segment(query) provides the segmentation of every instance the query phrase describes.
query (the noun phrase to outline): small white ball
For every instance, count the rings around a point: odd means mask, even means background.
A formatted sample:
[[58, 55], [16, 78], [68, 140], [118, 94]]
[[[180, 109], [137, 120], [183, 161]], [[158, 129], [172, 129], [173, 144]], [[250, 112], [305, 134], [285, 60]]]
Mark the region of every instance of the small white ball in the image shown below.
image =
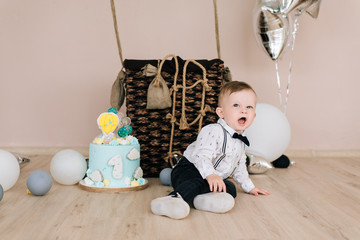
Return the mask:
[[85, 175], [87, 168], [87, 164], [84, 156], [80, 153], [75, 150], [68, 149], [57, 152], [54, 156], [51, 161], [50, 170], [51, 174], [56, 181], [61, 184], [66, 185], [72, 185], [78, 183]]
[[2, 186], [4, 191], [6, 191], [13, 187], [17, 181], [19, 177], [20, 173], [20, 168], [19, 163], [15, 156], [9, 152], [4, 150], [0, 150], [0, 183]]

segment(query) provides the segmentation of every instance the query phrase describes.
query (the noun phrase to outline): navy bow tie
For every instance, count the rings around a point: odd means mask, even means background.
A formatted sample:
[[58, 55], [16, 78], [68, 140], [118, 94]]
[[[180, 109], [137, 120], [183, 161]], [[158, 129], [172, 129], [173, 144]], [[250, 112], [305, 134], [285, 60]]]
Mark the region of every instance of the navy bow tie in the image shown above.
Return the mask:
[[235, 138], [237, 138], [244, 142], [244, 144], [247, 144], [245, 145], [250, 146], [250, 144], [246, 136], [242, 136], [242, 135], [235, 132], [232, 137]]

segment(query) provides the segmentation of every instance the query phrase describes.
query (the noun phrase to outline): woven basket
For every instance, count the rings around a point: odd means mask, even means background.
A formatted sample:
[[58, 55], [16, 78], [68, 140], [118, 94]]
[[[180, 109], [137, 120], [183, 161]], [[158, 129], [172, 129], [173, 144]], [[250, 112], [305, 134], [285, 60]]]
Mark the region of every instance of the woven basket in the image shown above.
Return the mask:
[[[146, 109], [147, 101], [147, 90], [154, 77], [144, 77], [141, 68], [148, 64], [158, 66], [158, 60], [124, 60], [124, 66], [126, 73], [126, 77], [124, 81], [126, 92], [126, 100], [127, 116], [132, 119], [133, 135], [137, 137], [141, 146], [141, 166], [144, 172], [144, 177], [158, 177], [161, 170], [170, 166], [174, 163], [168, 159], [169, 152], [171, 131], [172, 126], [170, 120], [167, 116], [172, 110], [172, 108], [164, 109]], [[212, 60], [197, 60], [206, 70], [207, 84], [212, 88], [205, 94], [205, 103], [210, 106], [210, 109], [203, 118], [203, 126], [216, 122], [218, 117], [215, 112], [217, 105], [217, 97], [223, 80], [224, 66], [223, 61], [218, 59]], [[174, 130], [172, 152], [183, 152], [189, 144], [196, 140], [199, 129], [199, 125], [195, 124], [181, 131], [177, 125]], [[186, 117], [188, 122], [192, 122], [199, 114], [201, 103], [203, 88], [201, 84], [197, 84], [194, 88], [186, 90], [186, 95], [185, 99], [186, 105]], [[175, 68], [175, 62], [174, 59], [164, 61], [161, 73], [169, 88], [173, 87]], [[186, 75], [186, 85], [189, 86], [202, 79], [203, 75], [202, 70], [194, 64], [190, 63], [187, 68]], [[181, 116], [182, 102], [182, 91], [176, 92], [175, 117], [179, 120]], [[179, 67], [179, 73], [177, 81], [177, 85], [183, 85], [182, 74], [183, 68], [185, 61], [178, 57]]]

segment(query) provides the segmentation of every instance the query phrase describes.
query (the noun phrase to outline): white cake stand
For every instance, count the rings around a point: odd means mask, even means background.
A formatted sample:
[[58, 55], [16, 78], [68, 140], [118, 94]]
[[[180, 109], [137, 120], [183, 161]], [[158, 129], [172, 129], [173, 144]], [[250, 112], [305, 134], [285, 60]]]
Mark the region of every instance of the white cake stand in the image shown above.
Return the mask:
[[111, 193], [126, 192], [142, 190], [148, 187], [149, 183], [148, 180], [145, 179], [145, 183], [141, 185], [135, 186], [123, 187], [119, 188], [105, 187], [98, 187], [86, 185], [84, 181], [82, 179], [79, 183], [80, 188], [87, 191], [96, 192], [106, 192]]

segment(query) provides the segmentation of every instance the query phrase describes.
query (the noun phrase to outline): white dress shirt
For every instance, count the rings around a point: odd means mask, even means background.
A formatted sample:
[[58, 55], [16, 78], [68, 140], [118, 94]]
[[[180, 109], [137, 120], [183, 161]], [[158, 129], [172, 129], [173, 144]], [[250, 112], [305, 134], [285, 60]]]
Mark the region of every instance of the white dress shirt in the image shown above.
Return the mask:
[[[249, 192], [255, 187], [248, 175], [246, 164], [245, 144], [240, 140], [232, 137], [235, 132], [235, 130], [228, 126], [223, 119], [219, 119], [218, 123], [210, 124], [202, 128], [198, 136], [196, 141], [189, 145], [183, 155], [197, 168], [204, 179], [209, 175], [216, 174], [223, 179], [233, 176], [233, 178], [241, 187], [245, 192]], [[223, 149], [225, 143], [227, 148]], [[226, 136], [224, 136], [224, 132], [226, 132]]]

